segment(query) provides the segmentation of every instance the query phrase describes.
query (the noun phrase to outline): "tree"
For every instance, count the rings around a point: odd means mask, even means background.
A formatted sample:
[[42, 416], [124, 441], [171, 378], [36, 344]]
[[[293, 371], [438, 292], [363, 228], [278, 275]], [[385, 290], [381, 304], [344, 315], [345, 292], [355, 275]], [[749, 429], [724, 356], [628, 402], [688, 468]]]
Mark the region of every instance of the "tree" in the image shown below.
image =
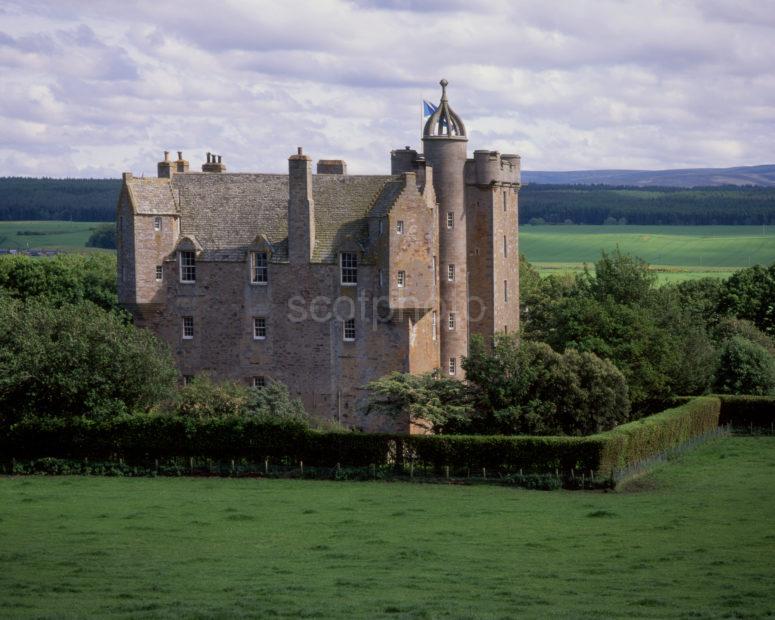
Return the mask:
[[81, 416], [94, 419], [147, 410], [158, 401], [170, 394], [177, 376], [170, 354], [166, 347], [149, 332], [125, 323], [121, 317], [89, 302], [57, 306], [38, 299], [19, 301], [0, 296], [0, 421], [10, 423], [26, 416], [72, 417]]
[[89, 238], [86, 243], [86, 247], [91, 247], [107, 249], [116, 249], [116, 228], [115, 224], [109, 223], [107, 224], [102, 224], [94, 228]]
[[775, 262], [767, 268], [759, 265], [737, 271], [726, 281], [720, 300], [720, 310], [724, 313], [752, 321], [759, 329], [771, 336], [775, 336]]
[[84, 301], [90, 301], [107, 310], [123, 313], [118, 304], [116, 289], [116, 257], [112, 254], [95, 254], [91, 255], [63, 254], [48, 258], [37, 258], [25, 256], [0, 256], [0, 291], [5, 291], [7, 295], [20, 300], [37, 299], [46, 301], [56, 306], [67, 304], [78, 304]]
[[765, 349], [760, 345], [739, 336], [734, 336], [725, 341], [722, 350], [719, 368], [716, 379], [716, 390], [722, 393], [763, 395], [775, 394], [775, 358]]

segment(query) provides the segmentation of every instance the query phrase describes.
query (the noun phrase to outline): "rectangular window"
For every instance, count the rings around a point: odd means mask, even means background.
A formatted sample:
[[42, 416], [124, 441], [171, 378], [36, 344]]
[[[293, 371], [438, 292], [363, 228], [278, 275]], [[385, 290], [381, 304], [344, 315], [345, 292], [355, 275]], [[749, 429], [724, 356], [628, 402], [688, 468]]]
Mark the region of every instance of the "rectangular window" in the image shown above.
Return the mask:
[[156, 216], [155, 218], [154, 216], [154, 230], [157, 231], [161, 231], [162, 227], [162, 219], [160, 216]]
[[503, 253], [504, 257], [508, 257], [508, 252], [507, 237], [505, 234], [503, 237]]
[[397, 274], [397, 286], [400, 288], [405, 286], [405, 271], [398, 271]]
[[397, 223], [397, 227], [396, 229], [398, 234], [403, 234], [404, 230], [404, 222], [400, 220]]
[[192, 283], [196, 281], [196, 263], [195, 252], [191, 251], [182, 251], [179, 253], [180, 271], [180, 281], [183, 283]]
[[437, 338], [437, 315], [436, 311], [432, 311], [432, 339], [434, 342]]
[[454, 357], [450, 357], [449, 359], [449, 363], [448, 370], [450, 375], [455, 375], [456, 373], [456, 358]]
[[343, 340], [347, 342], [355, 341], [356, 334], [355, 319], [351, 318], [344, 321], [343, 328]]
[[433, 272], [432, 271], [434, 287], [435, 286], [436, 276], [436, 256], [433, 256], [432, 261], [432, 266]]
[[504, 301], [507, 302], [508, 302], [508, 284], [507, 280], [504, 280]]
[[183, 339], [193, 339], [194, 335], [194, 321], [193, 317], [187, 316], [182, 318], [182, 335]]
[[384, 222], [382, 219], [380, 219], [378, 225], [379, 235], [381, 235], [383, 234]]
[[507, 193], [508, 192], [504, 191], [503, 196], [503, 211], [506, 212], [507, 210]]
[[266, 317], [254, 317], [253, 334], [253, 338], [256, 340], [262, 340], [266, 339], [267, 333]]
[[384, 270], [380, 269], [378, 271], [378, 283], [380, 290], [383, 286], [383, 271]]
[[265, 387], [266, 385], [266, 380], [264, 376], [255, 376], [253, 377], [252, 378], [252, 387], [255, 388], [260, 389]]
[[450, 264], [449, 266], [448, 264], [448, 281], [454, 281], [455, 279], [455, 266], [454, 264]]
[[447, 215], [447, 228], [452, 229], [454, 226], [454, 215], [452, 212], [448, 212]]
[[186, 385], [190, 385], [193, 381], [195, 376], [191, 375], [183, 375], [183, 384]]
[[450, 312], [448, 318], [448, 329], [451, 330], [455, 330], [455, 313]]
[[253, 252], [251, 255], [251, 283], [256, 284], [268, 284], [268, 254], [265, 252]]
[[163, 278], [163, 268], [161, 265], [157, 265], [155, 269], [155, 277], [156, 281], [161, 281]]
[[353, 252], [342, 252], [340, 256], [341, 278], [341, 284], [344, 286], [352, 286], [357, 284], [357, 254]]

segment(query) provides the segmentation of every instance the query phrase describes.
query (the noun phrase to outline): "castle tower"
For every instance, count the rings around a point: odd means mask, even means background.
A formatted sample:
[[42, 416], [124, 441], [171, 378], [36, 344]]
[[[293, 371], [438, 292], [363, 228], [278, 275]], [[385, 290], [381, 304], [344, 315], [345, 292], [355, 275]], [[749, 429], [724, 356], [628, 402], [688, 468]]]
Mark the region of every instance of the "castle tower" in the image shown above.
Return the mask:
[[447, 80], [441, 79], [442, 96], [438, 107], [424, 126], [423, 139], [425, 157], [433, 172], [433, 184], [439, 207], [439, 254], [437, 265], [440, 272], [440, 357], [442, 370], [462, 379], [464, 374], [460, 366], [462, 359], [468, 352], [468, 280], [467, 257], [467, 222], [466, 218], [464, 169], [467, 157], [466, 146], [468, 139], [462, 120], [449, 106], [446, 92]]

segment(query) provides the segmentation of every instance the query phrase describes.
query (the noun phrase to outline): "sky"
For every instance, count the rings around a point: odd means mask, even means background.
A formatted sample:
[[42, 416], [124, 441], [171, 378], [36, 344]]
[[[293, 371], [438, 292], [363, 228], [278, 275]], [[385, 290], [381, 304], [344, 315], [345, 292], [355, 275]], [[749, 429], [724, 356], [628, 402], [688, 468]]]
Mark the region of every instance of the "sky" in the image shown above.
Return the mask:
[[646, 169], [751, 165], [775, 163], [775, 0], [640, 0], [632, 1], [409, 0], [135, 1], [0, 1], [0, 176], [117, 177], [124, 171], [153, 176], [163, 150], [182, 150], [192, 169], [199, 169], [208, 151], [221, 154], [229, 172], [283, 172], [298, 145], [314, 159], [345, 158], [350, 174], [389, 173], [389, 150], [409, 145], [419, 148], [422, 98], [438, 102], [441, 77], [449, 80], [449, 103], [467, 125], [470, 148], [521, 154], [525, 170]]

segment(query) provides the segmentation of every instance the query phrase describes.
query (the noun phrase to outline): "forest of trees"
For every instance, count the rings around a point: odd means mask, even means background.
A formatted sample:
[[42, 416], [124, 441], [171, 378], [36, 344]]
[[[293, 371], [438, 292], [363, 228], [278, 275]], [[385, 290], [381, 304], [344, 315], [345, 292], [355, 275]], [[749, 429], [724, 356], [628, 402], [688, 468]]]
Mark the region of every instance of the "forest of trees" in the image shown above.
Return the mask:
[[[596, 185], [551, 185], [527, 184], [520, 191], [520, 223], [577, 224], [700, 225], [748, 225], [775, 224], [775, 188], [754, 187], [654, 188], [619, 187]], [[42, 220], [113, 221], [121, 181], [117, 179], [39, 179], [8, 177], [0, 179], [0, 220]]]

